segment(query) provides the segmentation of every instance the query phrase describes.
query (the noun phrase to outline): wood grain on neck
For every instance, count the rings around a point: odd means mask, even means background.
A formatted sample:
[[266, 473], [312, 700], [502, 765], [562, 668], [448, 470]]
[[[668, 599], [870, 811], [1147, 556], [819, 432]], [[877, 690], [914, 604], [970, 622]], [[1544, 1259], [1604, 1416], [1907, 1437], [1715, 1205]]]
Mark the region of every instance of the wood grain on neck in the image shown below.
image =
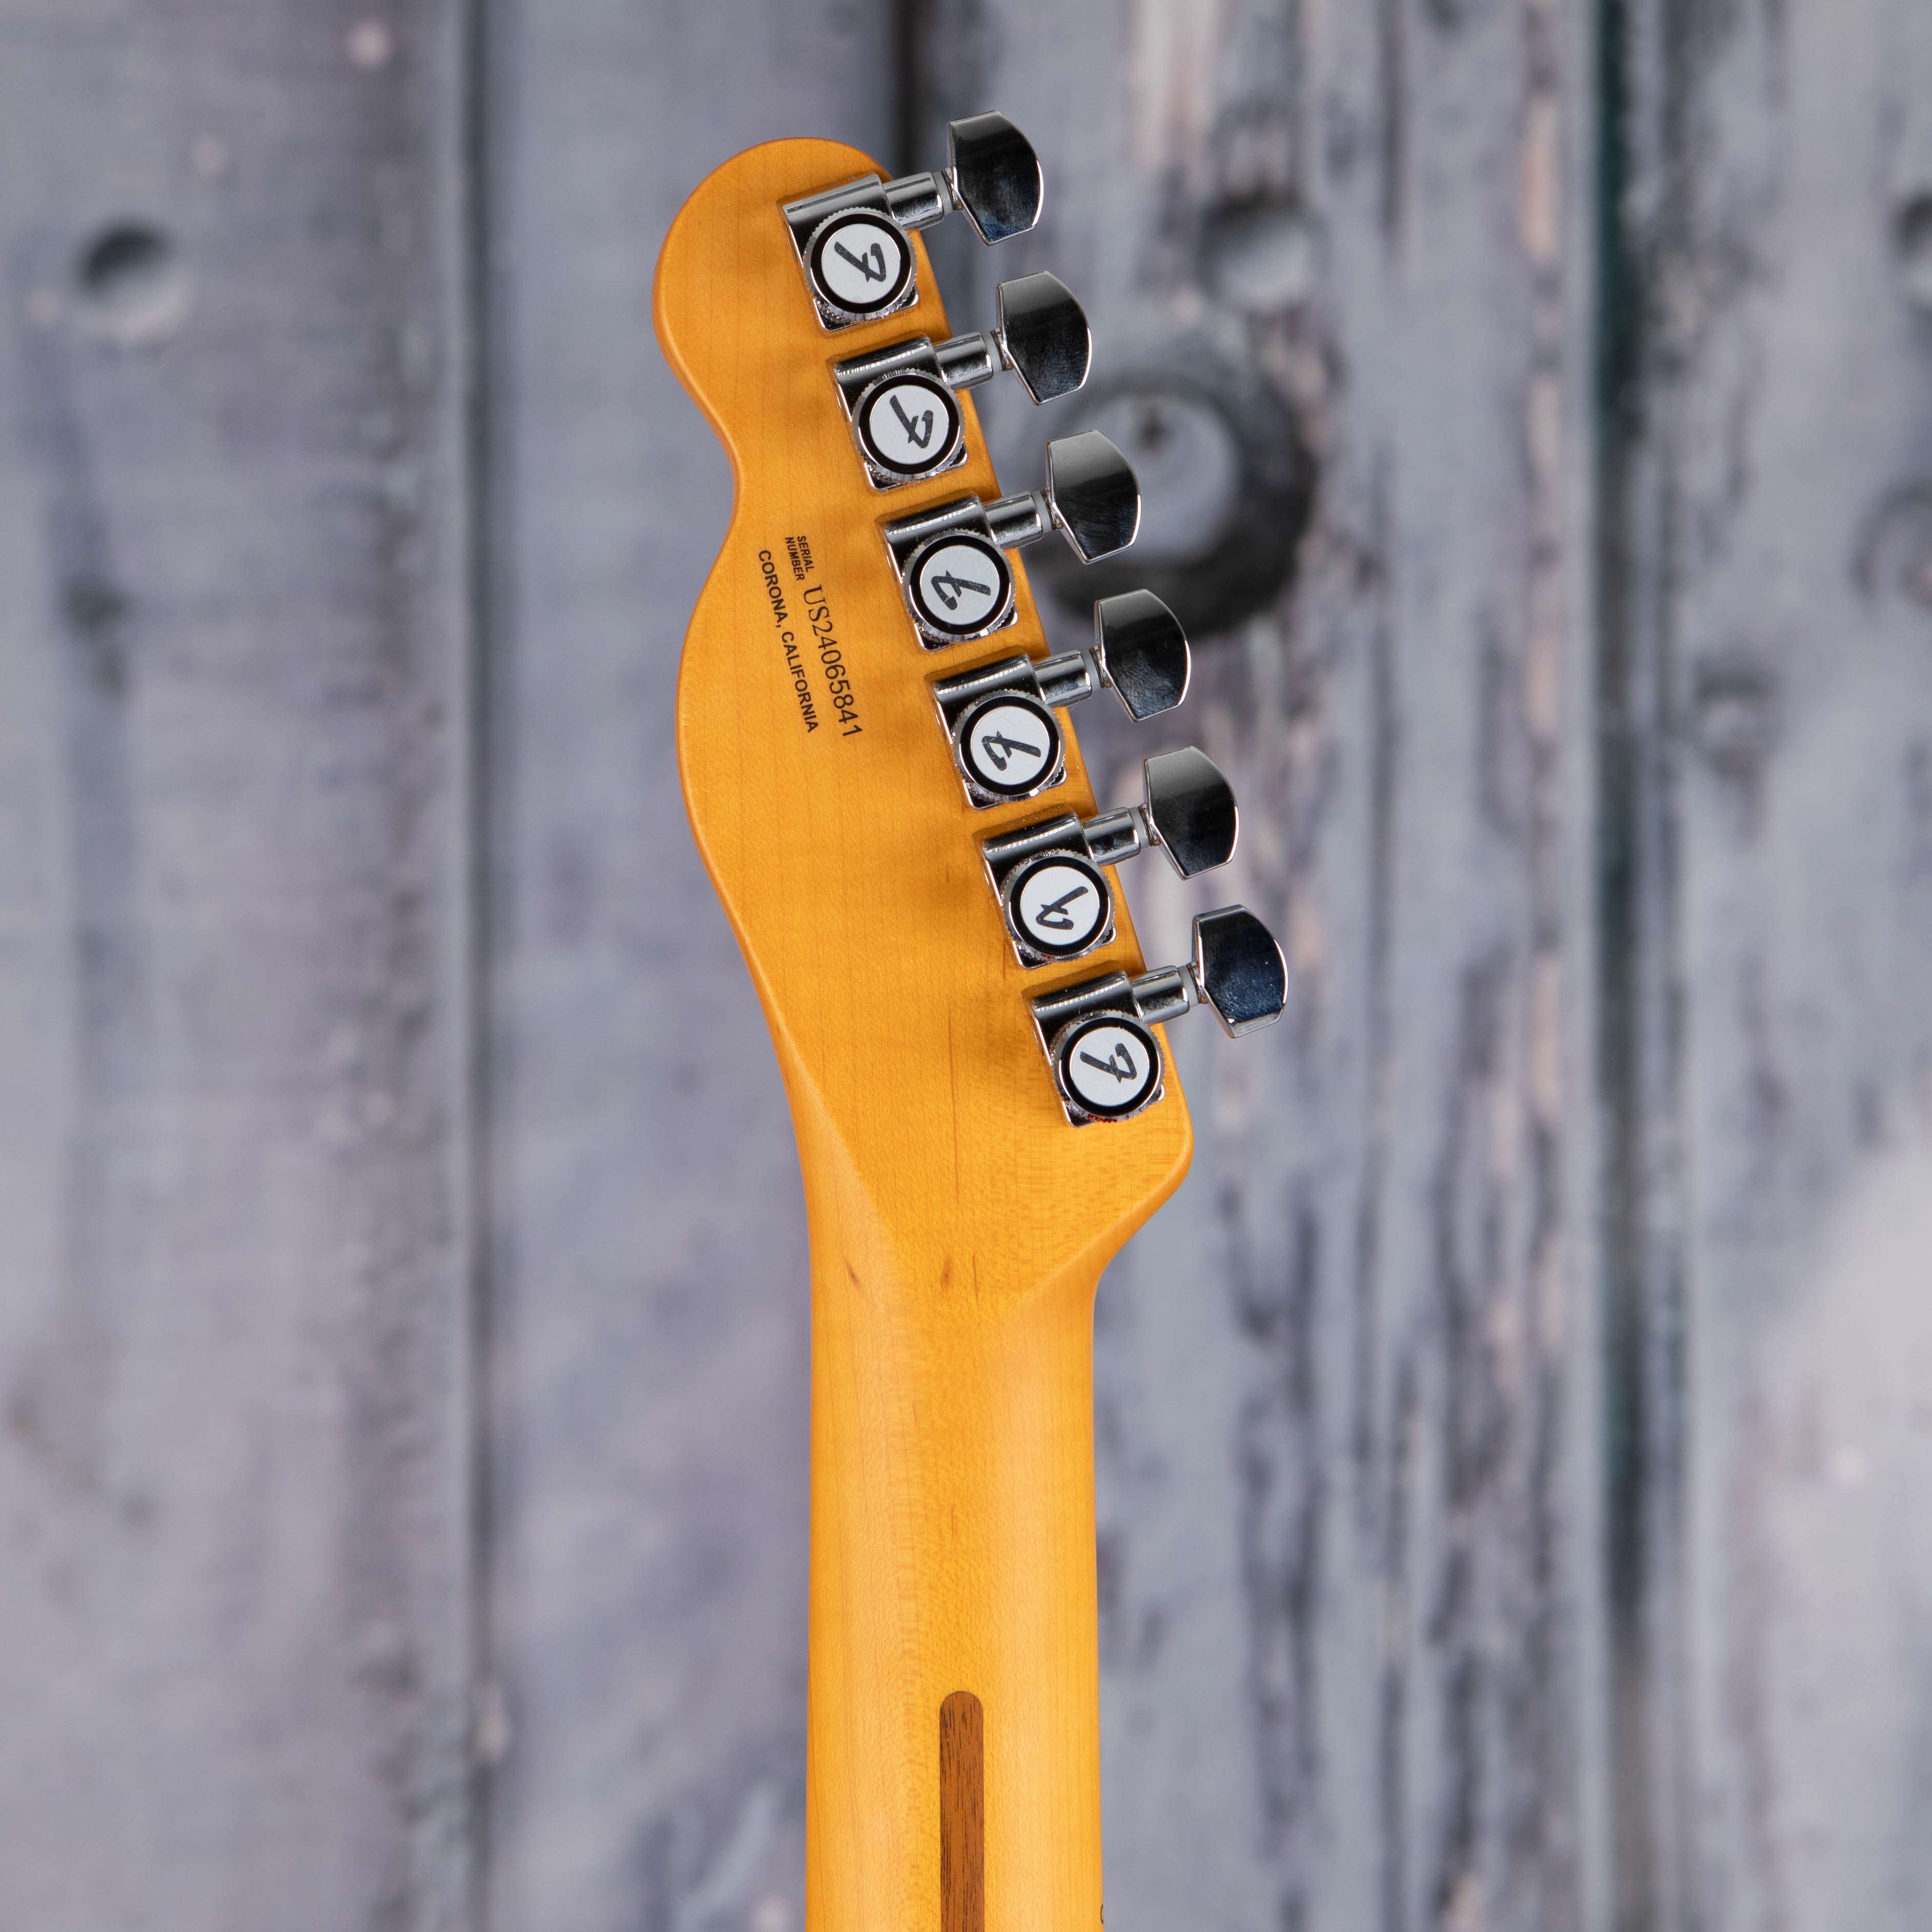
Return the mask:
[[[808, 1157], [806, 1178], [814, 1252], [808, 1804], [808, 1920], [813, 1932], [862, 1932], [884, 1924], [926, 1932], [967, 1932], [961, 1914], [1009, 1932], [1099, 1932], [1101, 1888], [1097, 1636], [1090, 1374], [1092, 1295], [1104, 1254], [1013, 1294], [1012, 1256], [893, 1239], [860, 1192]], [[934, 1749], [935, 1715], [964, 1686], [980, 1706], [977, 1858], [966, 1857], [944, 1772], [964, 1765]]]

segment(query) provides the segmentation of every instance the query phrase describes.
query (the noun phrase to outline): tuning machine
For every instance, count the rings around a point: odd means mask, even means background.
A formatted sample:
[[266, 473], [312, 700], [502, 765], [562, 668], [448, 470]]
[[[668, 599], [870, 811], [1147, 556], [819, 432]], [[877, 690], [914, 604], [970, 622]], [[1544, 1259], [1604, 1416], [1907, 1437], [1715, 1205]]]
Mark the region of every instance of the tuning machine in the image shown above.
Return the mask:
[[1260, 920], [1238, 904], [1199, 916], [1193, 920], [1193, 956], [1186, 965], [1160, 968], [1133, 978], [1117, 973], [1036, 998], [1030, 1004], [1034, 1022], [1070, 1122], [1076, 1125], [1128, 1119], [1160, 1098], [1163, 1090], [1163, 1060], [1150, 1027], [1178, 1018], [1197, 1004], [1211, 1007], [1232, 1038], [1277, 1020], [1286, 1004], [1287, 969], [1279, 946]]
[[936, 346], [921, 337], [838, 363], [832, 372], [873, 488], [886, 490], [938, 475], [966, 460], [963, 421], [954, 394], [990, 380], [1003, 369], [1012, 370], [1034, 404], [1073, 392], [1084, 383], [1090, 363], [1091, 338], [1085, 314], [1070, 290], [1054, 275], [1042, 272], [999, 285], [999, 323], [994, 330], [961, 335]]
[[1032, 796], [1060, 783], [1064, 777], [1064, 736], [1053, 711], [1088, 698], [1102, 684], [1114, 690], [1131, 716], [1142, 719], [1180, 702], [1188, 683], [1189, 652], [1185, 633], [1160, 600], [1142, 591], [1103, 601], [1096, 605], [1096, 642], [1090, 651], [1077, 650], [1035, 661], [1019, 655], [933, 682], [934, 698], [970, 803], [982, 808]]
[[930, 650], [983, 637], [1016, 622], [1012, 574], [1002, 552], [1036, 540], [1056, 526], [1081, 561], [1090, 563], [1131, 544], [1138, 530], [1141, 502], [1135, 472], [1117, 447], [1099, 431], [1090, 431], [1048, 444], [1046, 487], [985, 503], [977, 498], [964, 498], [887, 524], [883, 533], [920, 640]]
[[1042, 178], [1037, 157], [1025, 138], [1003, 114], [986, 113], [950, 124], [948, 168], [883, 182], [873, 175], [785, 205], [783, 212], [822, 324], [828, 329], [844, 328], [911, 306], [918, 295], [909, 232], [934, 224], [956, 208], [964, 213], [982, 242], [991, 244], [1031, 230], [1037, 220], [1042, 201]]
[[1096, 640], [1090, 652], [1076, 650], [1041, 660], [1035, 667], [1046, 703], [1060, 707], [1085, 699], [1099, 684], [1113, 690], [1129, 715], [1138, 723], [1176, 707], [1184, 700], [1191, 676], [1191, 652], [1185, 632], [1172, 610], [1156, 595], [1144, 589], [1097, 600], [1094, 606]]
[[1228, 863], [1235, 848], [1239, 818], [1232, 789], [1210, 758], [1188, 747], [1144, 761], [1144, 805], [1106, 812], [1084, 821], [1069, 813], [989, 838], [982, 845], [982, 860], [1018, 957], [1029, 968], [1078, 958], [1112, 940], [1115, 933], [1112, 895], [1101, 868], [1118, 865], [1153, 847], [1163, 851], [1182, 878]]

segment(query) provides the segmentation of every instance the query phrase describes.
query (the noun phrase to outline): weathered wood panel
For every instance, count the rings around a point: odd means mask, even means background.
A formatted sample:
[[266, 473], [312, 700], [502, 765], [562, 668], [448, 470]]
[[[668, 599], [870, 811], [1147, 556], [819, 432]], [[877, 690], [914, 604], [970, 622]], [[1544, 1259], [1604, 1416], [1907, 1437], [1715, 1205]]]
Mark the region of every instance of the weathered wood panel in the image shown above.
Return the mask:
[[1621, 1412], [1634, 1424], [1617, 1508], [1619, 1609], [1619, 1923], [1735, 1928], [1923, 1926], [1932, 1914], [1932, 1858], [1924, 1833], [1932, 1674], [1932, 1540], [1926, 1532], [1932, 1258], [1932, 16], [1912, 0], [1748, 9], [1661, 2], [1612, 8], [1617, 225], [1606, 268], [1612, 392], [1605, 455], [1606, 824], [1618, 862], [1606, 877], [1606, 1096], [1612, 1108]]
[[0, 5], [0, 356], [6, 406], [0, 415], [0, 1051], [5, 1212], [0, 1215], [0, 1923], [47, 1928], [448, 1928], [465, 1917], [468, 1881], [466, 624], [460, 18], [434, 0], [400, 0], [373, 26], [345, 8], [223, 0], [165, 13], [117, 0]]
[[[1099, 1330], [1109, 1925], [1563, 1927], [1586, 1922], [1595, 1893], [1594, 1388], [1588, 1156], [1588, 556], [1579, 485], [1589, 445], [1585, 176], [1591, 50], [1580, 17], [1538, 6], [1395, 4], [1376, 8], [992, 6], [946, 13], [920, 54], [938, 116], [996, 100], [1039, 140], [1052, 199], [1038, 236], [952, 268], [980, 282], [1043, 266], [1064, 274], [1096, 318], [1096, 384], [1131, 367], [1147, 380], [1108, 417], [1150, 485], [1142, 562], [1180, 567], [1210, 551], [1242, 414], [1201, 396], [1270, 391], [1299, 422], [1319, 468], [1318, 503], [1293, 590], [1200, 643], [1189, 706], [1143, 734], [1085, 710], [1077, 722], [1090, 760], [1130, 796], [1145, 752], [1192, 739], [1229, 770], [1246, 814], [1236, 865], [1185, 891], [1144, 861], [1126, 880], [1149, 948], [1177, 957], [1193, 909], [1240, 896], [1284, 933], [1298, 988], [1278, 1030], [1232, 1046], [1198, 1022], [1174, 1034], [1202, 1131], [1195, 1174], [1102, 1288]], [[1016, 482], [1044, 433], [1010, 397], [994, 406], [1004, 475]]]
[[[661, 359], [649, 320], [654, 262], [670, 219], [704, 173], [740, 148], [786, 133], [824, 134], [878, 151], [892, 139], [892, 26], [884, 6], [558, 3], [495, 8], [489, 35], [493, 233], [490, 636], [493, 834], [492, 1292], [495, 1471], [490, 1498], [493, 1648], [507, 1726], [490, 1807], [491, 1903], [496, 1932], [786, 1930], [802, 1924], [808, 1306], [802, 1204], [788, 1114], [762, 1016], [685, 824], [674, 752], [673, 695], [685, 624], [725, 528], [730, 486], [723, 452]], [[818, 863], [772, 826], [774, 863]]]

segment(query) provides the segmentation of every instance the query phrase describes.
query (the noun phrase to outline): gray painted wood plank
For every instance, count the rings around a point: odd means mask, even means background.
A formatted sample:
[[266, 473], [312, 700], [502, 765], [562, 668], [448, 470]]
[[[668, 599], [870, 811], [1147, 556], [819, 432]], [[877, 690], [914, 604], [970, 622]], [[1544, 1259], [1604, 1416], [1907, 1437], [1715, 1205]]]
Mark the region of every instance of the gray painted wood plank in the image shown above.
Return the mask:
[[1620, 1902], [1623, 1923], [1731, 1928], [1917, 1927], [1932, 1912], [1932, 1864], [1924, 1840], [1932, 1556], [1923, 1528], [1932, 1409], [1924, 1395], [1932, 1246], [1932, 514], [1925, 449], [1932, 401], [1924, 250], [1932, 239], [1932, 20], [1908, 0], [1864, 0], [1828, 10], [1636, 6], [1627, 16], [1628, 222], [1620, 236], [1626, 366], [1645, 402], [1610, 454], [1611, 530], [1624, 573], [1611, 728], [1623, 734], [1622, 915], [1635, 943], [1622, 968], [1634, 1065], [1609, 1085], [1631, 1185], [1622, 1232], [1636, 1354], [1626, 1402], [1645, 1425], [1628, 1586], [1642, 1617], [1622, 1675], [1645, 1722], [1622, 1738], [1634, 1882]]
[[508, 1730], [491, 1784], [491, 1907], [497, 1932], [796, 1928], [802, 1921], [807, 1272], [802, 1200], [788, 1111], [762, 1016], [685, 824], [673, 748], [673, 695], [684, 626], [726, 526], [730, 488], [724, 453], [658, 356], [649, 320], [654, 261], [671, 216], [706, 172], [740, 148], [788, 134], [889, 146], [893, 128], [890, 10], [883, 5], [648, 4], [549, 0], [490, 10], [492, 736], [493, 1650]]
[[210, 2], [190, 9], [10, 0], [0, 10], [0, 1508], [8, 1583], [0, 1594], [0, 1922], [42, 1928], [450, 1928], [466, 1913], [468, 1720], [465, 465], [459, 17], [447, 6], [404, 0], [352, 40], [353, 9]]
[[[1236, 864], [1184, 890], [1145, 861], [1125, 880], [1150, 950], [1178, 957], [1192, 910], [1239, 896], [1282, 932], [1299, 986], [1278, 1030], [1232, 1046], [1198, 1022], [1174, 1031], [1202, 1136], [1194, 1174], [1104, 1284], [1098, 1322], [1108, 1925], [1559, 1927], [1591, 1922], [1600, 1876], [1590, 1156], [1587, 470], [1588, 46], [1582, 19], [1536, 7], [986, 7], [940, 18], [921, 56], [940, 113], [997, 100], [1039, 140], [1051, 200], [1041, 231], [991, 260], [956, 248], [951, 273], [977, 280], [1050, 266], [1087, 300], [1097, 330], [1096, 377], [1223, 365], [1288, 399], [1320, 462], [1320, 499], [1295, 589], [1201, 644], [1186, 709], [1142, 733], [1086, 708], [1076, 722], [1090, 760], [1129, 796], [1139, 757], [1175, 742], [1202, 742], [1232, 775], [1246, 814]], [[1184, 527], [1213, 503], [1214, 451], [1183, 389], [1117, 408], [1112, 421], [1150, 478], [1142, 564], [1203, 548]], [[1007, 485], [1018, 487], [1046, 430], [1009, 396], [990, 410]]]

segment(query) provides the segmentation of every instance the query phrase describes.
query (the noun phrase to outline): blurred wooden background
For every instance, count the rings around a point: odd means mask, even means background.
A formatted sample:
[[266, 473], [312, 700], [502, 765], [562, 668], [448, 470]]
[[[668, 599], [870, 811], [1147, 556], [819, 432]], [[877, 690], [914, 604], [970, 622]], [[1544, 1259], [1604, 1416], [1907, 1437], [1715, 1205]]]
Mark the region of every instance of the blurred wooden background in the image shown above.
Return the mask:
[[[1200, 1026], [1176, 1033], [1202, 1133], [1195, 1175], [1104, 1284], [1096, 1329], [1112, 1932], [1836, 1932], [1932, 1924], [1932, 10], [1913, 0], [0, 0], [0, 1924], [33, 1931], [799, 1932], [802, 1732], [805, 1276], [796, 1165], [770, 1048], [682, 821], [670, 727], [680, 631], [727, 512], [725, 465], [650, 338], [652, 265], [682, 196], [736, 148], [786, 133], [851, 139], [898, 168], [938, 164], [948, 116], [998, 105], [1042, 152], [1048, 218], [995, 256], [945, 229], [935, 253], [956, 327], [983, 326], [994, 278], [1052, 266], [1087, 301], [1110, 392], [987, 420], [1016, 482], [1046, 431], [1100, 410], [1148, 479], [1146, 559], [1204, 613], [1196, 698], [1155, 739], [1081, 720], [1103, 784], [1167, 742], [1202, 742], [1234, 776], [1246, 824], [1232, 887], [1285, 933], [1298, 984], [1286, 1024], [1237, 1051]], [[1183, 944], [1190, 894], [1143, 868], [1129, 883], [1151, 952]]]

